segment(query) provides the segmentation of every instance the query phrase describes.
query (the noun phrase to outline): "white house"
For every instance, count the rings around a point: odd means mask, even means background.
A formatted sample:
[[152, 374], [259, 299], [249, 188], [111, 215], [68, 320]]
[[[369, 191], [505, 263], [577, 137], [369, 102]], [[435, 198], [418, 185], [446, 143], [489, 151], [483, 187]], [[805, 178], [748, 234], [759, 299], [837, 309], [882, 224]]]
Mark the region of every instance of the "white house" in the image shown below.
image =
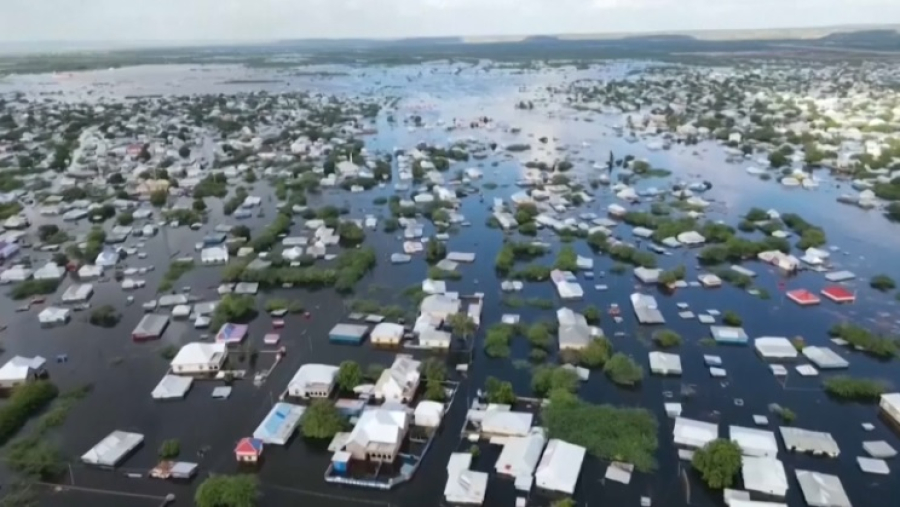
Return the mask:
[[175, 357], [170, 364], [174, 374], [182, 374], [209, 373], [219, 371], [224, 364], [227, 357], [227, 344], [223, 343], [213, 343], [194, 342], [184, 345]]
[[420, 370], [421, 362], [414, 359], [409, 355], [399, 353], [391, 367], [383, 371], [375, 386], [373, 393], [377, 399], [405, 403], [412, 400], [420, 382]]
[[439, 402], [427, 400], [422, 400], [416, 407], [414, 413], [414, 421], [416, 426], [435, 428], [439, 426], [444, 413], [444, 405]]
[[97, 257], [94, 264], [101, 267], [113, 267], [118, 263], [119, 259], [119, 252], [111, 248], [107, 248], [100, 252]]
[[288, 394], [293, 397], [302, 398], [326, 398], [330, 395], [335, 383], [339, 368], [335, 366], [322, 364], [304, 364], [298, 370], [288, 385]]
[[380, 407], [363, 411], [344, 446], [344, 450], [348, 451], [354, 459], [391, 463], [395, 460], [408, 429], [408, 413], [404, 410], [399, 410]]
[[36, 280], [60, 280], [65, 274], [65, 269], [52, 262], [49, 262], [35, 271], [32, 276]]
[[369, 338], [372, 343], [378, 345], [399, 345], [404, 333], [404, 328], [402, 325], [393, 323], [382, 322], [375, 326], [370, 333]]
[[0, 283], [18, 283], [26, 280], [32, 276], [32, 270], [29, 269], [22, 265], [15, 265], [0, 273]]
[[19, 356], [15, 356], [0, 368], [0, 388], [7, 389], [26, 383], [38, 377], [43, 374], [46, 361], [43, 357], [37, 356], [30, 358]]
[[67, 323], [70, 317], [70, 310], [67, 308], [55, 307], [51, 306], [43, 309], [38, 315], [38, 319], [40, 324], [47, 327]]
[[206, 265], [215, 264], [223, 264], [228, 262], [229, 256], [227, 248], [223, 246], [213, 246], [201, 250], [201, 263]]
[[541, 488], [550, 491], [559, 491], [570, 495], [574, 492], [586, 452], [586, 448], [557, 439], [550, 439], [535, 473], [536, 484]]

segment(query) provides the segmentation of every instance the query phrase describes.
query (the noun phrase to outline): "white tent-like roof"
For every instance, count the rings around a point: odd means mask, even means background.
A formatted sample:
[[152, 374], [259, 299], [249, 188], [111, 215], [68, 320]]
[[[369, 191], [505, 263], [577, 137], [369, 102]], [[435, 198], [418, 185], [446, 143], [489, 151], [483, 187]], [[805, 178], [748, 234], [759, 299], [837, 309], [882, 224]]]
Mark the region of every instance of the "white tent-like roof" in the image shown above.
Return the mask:
[[753, 457], [745, 456], [742, 460], [742, 475], [744, 486], [747, 490], [761, 493], [767, 495], [782, 498], [786, 495], [788, 488], [788, 482], [785, 470], [783, 465], [779, 460], [769, 457]]
[[20, 382], [25, 380], [34, 372], [42, 369], [46, 362], [45, 358], [38, 356], [31, 358], [20, 356], [14, 356], [0, 368], [0, 382], [7, 381], [16, 382]]
[[754, 457], [775, 457], [778, 452], [778, 444], [774, 432], [754, 428], [750, 428], [738, 426], [729, 426], [729, 431], [730, 439], [740, 447], [744, 455]]
[[84, 463], [94, 465], [112, 467], [116, 465], [120, 462], [134, 449], [143, 442], [144, 438], [142, 434], [126, 432], [117, 430], [111, 433], [88, 451], [80, 458]]
[[168, 399], [183, 398], [192, 385], [193, 381], [192, 377], [186, 377], [175, 375], [165, 375], [151, 393], [152, 399]]
[[717, 424], [680, 417], [676, 418], [674, 430], [674, 441], [676, 444], [695, 448], [699, 448], [704, 446], [711, 441], [719, 438], [719, 429]]
[[771, 337], [767, 336], [754, 339], [754, 347], [759, 354], [764, 358], [771, 359], [792, 359], [798, 357], [798, 351], [790, 341], [785, 337]]
[[518, 478], [532, 476], [540, 458], [546, 442], [546, 437], [543, 429], [535, 426], [526, 437], [512, 437], [507, 439], [495, 466], [496, 472]]
[[586, 452], [586, 448], [557, 439], [551, 439], [544, 452], [535, 474], [535, 478], [538, 486], [547, 490], [573, 494], [576, 486]]

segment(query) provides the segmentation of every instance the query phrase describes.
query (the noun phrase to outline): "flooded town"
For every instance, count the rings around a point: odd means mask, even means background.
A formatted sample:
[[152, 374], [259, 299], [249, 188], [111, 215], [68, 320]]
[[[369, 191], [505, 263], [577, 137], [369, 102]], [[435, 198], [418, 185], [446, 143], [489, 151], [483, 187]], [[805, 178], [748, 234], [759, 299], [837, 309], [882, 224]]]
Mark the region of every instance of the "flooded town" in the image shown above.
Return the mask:
[[122, 65], [113, 52], [80, 69], [41, 68], [32, 60], [0, 59], [0, 391], [0, 506], [200, 506], [595, 506], [862, 507], [900, 495], [895, 456], [900, 445], [900, 267], [900, 69], [895, 58], [854, 54], [799, 59], [746, 53], [739, 57], [577, 59], [552, 55], [399, 59], [287, 61], [282, 48], [247, 61], [138, 59]]

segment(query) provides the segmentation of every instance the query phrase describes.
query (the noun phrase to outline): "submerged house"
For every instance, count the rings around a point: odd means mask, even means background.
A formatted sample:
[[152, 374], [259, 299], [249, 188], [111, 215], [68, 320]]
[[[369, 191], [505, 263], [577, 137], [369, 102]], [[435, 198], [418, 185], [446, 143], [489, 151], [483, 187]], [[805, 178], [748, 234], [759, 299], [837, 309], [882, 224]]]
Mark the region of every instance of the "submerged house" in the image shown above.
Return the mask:
[[[502, 451], [495, 464], [496, 473], [515, 477], [517, 489], [530, 490], [534, 472], [538, 464], [547, 440], [544, 429], [539, 427], [533, 427], [527, 436], [506, 438]], [[520, 483], [526, 483], [528, 487], [520, 487]]]
[[45, 373], [44, 367], [46, 363], [46, 359], [40, 356], [31, 357], [15, 356], [5, 363], [0, 369], [0, 389], [10, 389], [37, 379]]
[[470, 470], [473, 455], [468, 452], [451, 453], [447, 466], [447, 480], [444, 490], [444, 497], [447, 502], [452, 504], [475, 505], [483, 505], [488, 481], [488, 473]]
[[363, 411], [344, 445], [344, 450], [350, 453], [351, 457], [356, 460], [389, 463], [394, 462], [407, 432], [409, 424], [409, 415], [406, 410], [380, 407]]
[[288, 394], [293, 397], [300, 398], [325, 398], [329, 397], [335, 385], [337, 375], [339, 368], [333, 365], [315, 364], [303, 364], [288, 384]]
[[573, 444], [557, 439], [551, 439], [548, 443], [535, 474], [536, 483], [539, 488], [550, 491], [556, 491], [572, 495], [574, 493], [586, 452], [584, 447]]
[[384, 370], [375, 385], [373, 392], [374, 397], [381, 400], [394, 402], [407, 403], [413, 399], [419, 384], [421, 375], [419, 371], [421, 362], [414, 359], [409, 355], [399, 353], [390, 368]]
[[586, 348], [592, 339], [591, 329], [583, 315], [568, 308], [560, 308], [557, 312], [557, 317], [559, 326], [558, 331], [559, 346], [560, 350], [580, 350]]
[[227, 358], [228, 353], [226, 344], [221, 343], [215, 343], [193, 342], [184, 345], [170, 363], [172, 372], [176, 374], [195, 374], [214, 373], [219, 371], [223, 366]]

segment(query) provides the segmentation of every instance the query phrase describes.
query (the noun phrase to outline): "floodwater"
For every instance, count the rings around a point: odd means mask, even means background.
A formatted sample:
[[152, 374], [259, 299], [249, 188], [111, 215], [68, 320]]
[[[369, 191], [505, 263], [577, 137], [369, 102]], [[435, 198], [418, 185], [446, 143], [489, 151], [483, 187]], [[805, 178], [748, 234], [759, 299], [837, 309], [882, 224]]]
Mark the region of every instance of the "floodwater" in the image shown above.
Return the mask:
[[[877, 417], [874, 405], [835, 404], [818, 387], [821, 378], [804, 379], [792, 372], [786, 382], [777, 380], [749, 347], [704, 347], [697, 342], [709, 333], [706, 325], [679, 319], [675, 302], [687, 302], [695, 312], [711, 309], [738, 311], [750, 336], [803, 336], [810, 345], [830, 345], [826, 331], [833, 323], [847, 320], [887, 332], [896, 329], [897, 302], [868, 288], [865, 280], [878, 272], [896, 276], [900, 234], [879, 213], [836, 204], [839, 183], [827, 179], [818, 190], [789, 189], [746, 175], [743, 165], [726, 164], [718, 147], [707, 145], [653, 152], [614, 136], [611, 127], [625, 122], [620, 117], [567, 110], [546, 89], [580, 78], [620, 77], [639, 65], [618, 63], [602, 69], [526, 72], [473, 70], [447, 66], [348, 70], [348, 76], [320, 77], [227, 68], [148, 67], [57, 76], [19, 76], [0, 83], [0, 92], [18, 89], [33, 93], [64, 91], [63, 99], [94, 90], [93, 98], [149, 94], [305, 90], [324, 93], [401, 97], [393, 116], [420, 115], [426, 123], [493, 117], [496, 129], [409, 129], [401, 123], [390, 124], [384, 112], [377, 121], [378, 134], [365, 138], [370, 153], [466, 138], [502, 143], [529, 142], [533, 150], [515, 155], [500, 151], [483, 160], [455, 164], [451, 170], [479, 165], [496, 188], [463, 200], [461, 211], [472, 224], [450, 238], [447, 249], [477, 252], [476, 264], [460, 266], [465, 278], [449, 285], [462, 294], [485, 292], [484, 324], [497, 323], [502, 313], [521, 313], [523, 323], [555, 318], [552, 310], [503, 307], [493, 262], [504, 235], [483, 225], [493, 198], [510, 196], [523, 161], [567, 156], [577, 163], [573, 174], [590, 173], [593, 161], [605, 161], [610, 150], [619, 158], [631, 154], [673, 171], [675, 179], [709, 181], [714, 186], [703, 198], [715, 201], [710, 217], [734, 223], [751, 206], [796, 213], [827, 231], [836, 264], [859, 275], [857, 304], [799, 308], [783, 298], [778, 287], [820, 289], [824, 278], [808, 271], [785, 281], [761, 263], [747, 264], [759, 274], [756, 285], [771, 292], [772, 300], [761, 300], [731, 286], [709, 291], [693, 288], [657, 296], [670, 328], [682, 334], [682, 378], [647, 377], [638, 391], [620, 391], [596, 371], [579, 392], [592, 402], [646, 407], [659, 415], [658, 471], [634, 475], [630, 486], [603, 482], [606, 463], [587, 458], [576, 495], [579, 505], [638, 505], [640, 496], [650, 496], [655, 506], [721, 505], [721, 495], [704, 488], [691, 471], [687, 490], [671, 439], [672, 422], [663, 413], [664, 394], [691, 385], [696, 395], [683, 401], [683, 416], [721, 422], [723, 437], [729, 425], [753, 426], [752, 414], [767, 414], [772, 402], [789, 407], [798, 415], [795, 426], [833, 433], [843, 452], [838, 459], [813, 458], [781, 452], [790, 483], [788, 504], [803, 502], [792, 471], [802, 469], [839, 474], [854, 505], [867, 505], [866, 498], [898, 496], [900, 483], [861, 473], [855, 463], [863, 440], [886, 440], [897, 448], [899, 438]], [[146, 444], [113, 473], [72, 465], [75, 486], [123, 491], [157, 497], [144, 499], [77, 492], [51, 493], [45, 505], [88, 506], [159, 505], [159, 497], [174, 492], [178, 505], [191, 505], [192, 486], [124, 477], [124, 472], [145, 472], [156, 464], [156, 451], [164, 439], [179, 438], [183, 459], [200, 462], [201, 474], [236, 472], [232, 449], [237, 439], [251, 434], [300, 364], [307, 362], [337, 363], [346, 359], [389, 365], [391, 353], [327, 343], [327, 330], [345, 317], [342, 298], [331, 291], [277, 291], [270, 295], [300, 298], [313, 315], [309, 321], [290, 315], [281, 336], [289, 354], [260, 389], [248, 381], [237, 382], [228, 401], [212, 400], [210, 383], [197, 382], [184, 401], [155, 403], [148, 394], [168, 368], [161, 348], [194, 340], [199, 332], [184, 324], [173, 324], [158, 343], [133, 344], [128, 335], [142, 314], [139, 303], [150, 298], [171, 257], [185, 254], [219, 219], [212, 219], [204, 230], [170, 229], [147, 244], [148, 260], [128, 260], [129, 265], [157, 265], [116, 329], [90, 327], [80, 315], [66, 327], [41, 331], [34, 312], [13, 314], [13, 303], [3, 302], [6, 356], [69, 354], [69, 363], [50, 365], [52, 378], [64, 388], [92, 381], [95, 391], [74, 408], [58, 440], [72, 461], [114, 429], [143, 432]], [[478, 334], [472, 366], [439, 437], [412, 482], [387, 493], [327, 485], [322, 478], [329, 455], [297, 439], [285, 448], [268, 447], [260, 474], [264, 506], [305, 504], [422, 506], [441, 504], [447, 456], [457, 447], [467, 401], [489, 375], [512, 381], [520, 395], [530, 395], [530, 371], [514, 367], [511, 360], [527, 358], [527, 345], [516, 342], [511, 359], [490, 359], [483, 355]], [[401, 301], [400, 292], [426, 275], [424, 259], [393, 267], [387, 258], [400, 249], [398, 238], [380, 231], [368, 231], [369, 241], [378, 248], [380, 267], [363, 282], [356, 297], [388, 303]], [[626, 311], [635, 280], [629, 275], [603, 275], [614, 265], [609, 258], [594, 256], [583, 242], [574, 242], [577, 252], [594, 257], [596, 280], [583, 280], [586, 297], [570, 307], [621, 305]], [[621, 325], [605, 319], [602, 326], [616, 347], [646, 364], [648, 330], [639, 328], [628, 310]], [[331, 190], [310, 201], [311, 206], [329, 203], [350, 205], [352, 217], [387, 213], [371, 200], [393, 192], [388, 187], [357, 194]], [[831, 346], [851, 362], [849, 373], [899, 382], [896, 366]], [[213, 299], [219, 269], [201, 266], [175, 284], [191, 286], [194, 294]], [[512, 505], [512, 483], [492, 478], [485, 505]], [[98, 285], [92, 304], [122, 304], [123, 293], [110, 282]], [[603, 214], [614, 198], [608, 189], [599, 188], [593, 201], [577, 211]], [[690, 251], [659, 259], [664, 268], [686, 263], [690, 280], [699, 272]], [[720, 355], [728, 378], [710, 379], [702, 354]], [[258, 345], [271, 324], [265, 315], [251, 323], [251, 337]], [[521, 297], [554, 297], [551, 284], [529, 286]], [[260, 181], [251, 193], [262, 196], [268, 217], [275, 211], [269, 190]], [[476, 469], [491, 470], [496, 453], [486, 452], [476, 459]], [[535, 100], [534, 111], [514, 109], [519, 100]], [[265, 217], [246, 220], [253, 230], [265, 226]], [[252, 78], [276, 83], [222, 84]], [[638, 185], [665, 187], [666, 181], [649, 179]], [[547, 505], [548, 498], [532, 493], [534, 505]], [[873, 422], [877, 429], [865, 433], [862, 422]], [[593, 284], [608, 284], [608, 291], [594, 291]], [[512, 134], [507, 127], [521, 128], [522, 135]], [[269, 356], [262, 354], [260, 365], [270, 364]]]

